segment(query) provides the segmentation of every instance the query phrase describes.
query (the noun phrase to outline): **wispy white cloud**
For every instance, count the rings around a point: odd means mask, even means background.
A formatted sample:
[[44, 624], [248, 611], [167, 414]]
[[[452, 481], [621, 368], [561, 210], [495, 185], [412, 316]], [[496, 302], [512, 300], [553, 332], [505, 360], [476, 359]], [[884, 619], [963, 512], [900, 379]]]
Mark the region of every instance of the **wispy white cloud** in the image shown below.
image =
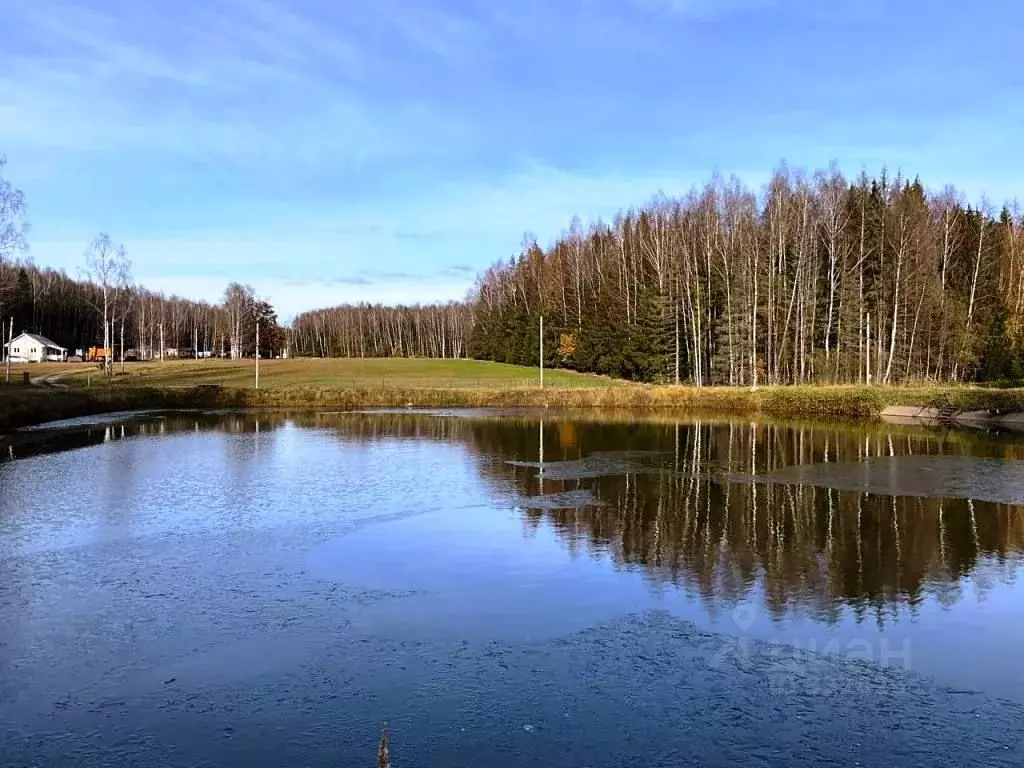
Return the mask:
[[[578, 214], [585, 222], [646, 201], [655, 192], [682, 193], [718, 166], [756, 186], [782, 156], [796, 165], [825, 165], [835, 156], [852, 173], [895, 160], [950, 182], [949, 167], [990, 186], [1018, 184], [1009, 152], [1019, 120], [1010, 92], [986, 107], [973, 84], [1014, 76], [999, 60], [1015, 25], [986, 23], [985, 38], [996, 41], [973, 57], [906, 54], [928, 64], [893, 74], [884, 54], [919, 39], [894, 22], [857, 39], [794, 33], [793, 21], [838, 24], [879, 12], [885, 0], [519, 0], [383, 0], [364, 4], [311, 0], [217, 0], [171, 3], [160, 0], [0, 0], [0, 148], [12, 159], [8, 175], [28, 192], [36, 260], [74, 270], [89, 239], [103, 229], [128, 245], [139, 278], [160, 288], [216, 299], [228, 280], [243, 277], [280, 304], [283, 312], [351, 299], [406, 301], [457, 298], [471, 285], [474, 271], [516, 252], [525, 229], [549, 243]], [[942, 37], [949, 45], [968, 46], [977, 34]], [[913, 13], [913, 27], [941, 15]], [[962, 138], [985, 133], [983, 148]]]
[[406, 229], [488, 237], [505, 242], [508, 256], [517, 248], [524, 230], [528, 229], [544, 240], [551, 239], [568, 226], [573, 216], [578, 215], [585, 221], [610, 218], [624, 208], [644, 203], [660, 190], [670, 194], [682, 194], [699, 181], [706, 172], [696, 169], [665, 173], [574, 172], [534, 163], [490, 179], [458, 179], [437, 184], [425, 198], [404, 202], [389, 212], [360, 211], [355, 214], [365, 221], [372, 221], [383, 231], [392, 232]]
[[[299, 281], [274, 278], [257, 277], [246, 282], [252, 285], [257, 295], [271, 300], [282, 320], [289, 320], [301, 312], [315, 308], [335, 306], [339, 304], [364, 302], [385, 304], [416, 303], [441, 303], [465, 297], [466, 284], [455, 281], [445, 283], [397, 282], [366, 285], [311, 281]], [[203, 276], [171, 276], [147, 275], [146, 282], [170, 294], [192, 297], [215, 302], [222, 298], [226, 283], [217, 279]]]
[[[372, 76], [378, 88], [396, 65], [372, 49], [346, 39], [346, 28], [267, 0], [230, 0], [197, 6], [127, 5], [110, 12], [101, 5], [79, 6], [53, 0], [40, 0], [0, 11], [0, 20], [18, 29], [18, 37], [38, 44], [2, 54], [0, 70], [0, 144], [30, 151], [170, 153], [195, 160], [265, 163], [277, 156], [301, 165], [365, 163], [448, 151], [467, 142], [467, 127], [454, 115], [443, 113], [414, 98], [379, 100], [359, 84]], [[434, 38], [430, 26], [417, 33]], [[441, 33], [451, 24], [441, 19]]]
[[[209, 300], [217, 300], [229, 280], [244, 279], [277, 304], [286, 317], [320, 302], [335, 304], [350, 300], [417, 302], [462, 299], [478, 274], [497, 259], [517, 254], [526, 228], [545, 244], [558, 235], [578, 213], [585, 221], [610, 218], [624, 206], [642, 204], [657, 190], [680, 194], [701, 178], [698, 171], [685, 176], [655, 175], [579, 174], [535, 164], [497, 178], [465, 178], [433, 185], [428, 189], [397, 198], [386, 208], [368, 204], [341, 210], [318, 208], [278, 212], [274, 217], [261, 217], [230, 231], [154, 237], [126, 231], [119, 234], [136, 266], [136, 279], [158, 290], [190, 293]], [[32, 251], [36, 260], [75, 272], [91, 232], [84, 228], [58, 239], [36, 241]]]
[[493, 42], [490, 29], [480, 21], [479, 17], [451, 11], [437, 4], [423, 3], [380, 3], [375, 7], [381, 21], [398, 32], [407, 43], [451, 64], [468, 65], [491, 56], [494, 50], [489, 44]]
[[642, 10], [667, 13], [679, 16], [700, 19], [723, 18], [745, 11], [758, 10], [774, 7], [779, 4], [779, 0], [628, 0], [632, 5]]
[[[625, 0], [633, 8], [646, 12], [669, 15], [679, 19], [701, 21], [729, 21], [741, 16], [757, 13], [768, 13], [791, 18], [846, 20], [873, 18], [885, 13], [886, 0], [666, 0]], [[588, 0], [597, 3], [613, 3], [618, 0]]]

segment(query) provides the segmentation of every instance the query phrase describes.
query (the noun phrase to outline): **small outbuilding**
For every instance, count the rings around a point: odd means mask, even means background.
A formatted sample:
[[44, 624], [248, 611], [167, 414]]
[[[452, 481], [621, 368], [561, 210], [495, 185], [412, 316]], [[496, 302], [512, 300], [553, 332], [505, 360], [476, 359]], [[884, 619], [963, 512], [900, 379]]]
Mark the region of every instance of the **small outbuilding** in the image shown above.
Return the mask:
[[67, 362], [67, 349], [40, 335], [24, 332], [17, 336], [8, 344], [4, 345], [11, 362]]

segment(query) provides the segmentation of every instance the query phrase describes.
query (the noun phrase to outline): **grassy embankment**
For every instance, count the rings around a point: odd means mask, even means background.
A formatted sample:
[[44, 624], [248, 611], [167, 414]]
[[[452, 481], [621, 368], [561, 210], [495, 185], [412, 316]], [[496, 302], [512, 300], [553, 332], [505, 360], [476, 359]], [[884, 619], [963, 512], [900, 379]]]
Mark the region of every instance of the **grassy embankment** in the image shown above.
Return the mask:
[[722, 413], [822, 417], [862, 418], [874, 416], [890, 405], [949, 407], [964, 410], [1024, 411], [1024, 390], [942, 386], [872, 387], [846, 386], [812, 386], [745, 388], [703, 388], [639, 385], [564, 371], [547, 371], [543, 390], [538, 387], [536, 369], [467, 360], [313, 360], [261, 361], [260, 391], [254, 389], [254, 361], [182, 361], [126, 365], [126, 373], [106, 382], [95, 367], [85, 364], [19, 366], [11, 379], [20, 381], [22, 369], [36, 377], [59, 374], [66, 391], [16, 385], [0, 387], [0, 429], [73, 416], [137, 408], [220, 407], [303, 407], [344, 408], [405, 406], [438, 407], [577, 407], [699, 410]]

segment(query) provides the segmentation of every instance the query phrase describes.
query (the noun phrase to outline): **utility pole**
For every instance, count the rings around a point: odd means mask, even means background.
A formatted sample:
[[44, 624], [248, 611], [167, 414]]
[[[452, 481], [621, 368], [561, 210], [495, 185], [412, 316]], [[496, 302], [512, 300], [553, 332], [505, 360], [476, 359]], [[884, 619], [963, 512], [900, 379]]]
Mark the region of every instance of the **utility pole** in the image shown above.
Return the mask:
[[544, 319], [542, 314], [540, 318], [539, 345], [540, 377], [540, 387], [544, 388]]
[[871, 384], [871, 350], [870, 346], [871, 332], [871, 316], [869, 311], [867, 317], [866, 346], [867, 352], [865, 364], [865, 382], [869, 387]]
[[256, 349], [255, 372], [255, 388], [259, 390], [259, 364], [260, 356], [259, 335], [260, 325], [258, 316], [256, 319], [256, 327], [255, 331], [256, 337]]
[[10, 319], [7, 347], [6, 362], [6, 369], [5, 380], [8, 385], [10, 382], [10, 359], [12, 350], [11, 348], [13, 340], [13, 315]]

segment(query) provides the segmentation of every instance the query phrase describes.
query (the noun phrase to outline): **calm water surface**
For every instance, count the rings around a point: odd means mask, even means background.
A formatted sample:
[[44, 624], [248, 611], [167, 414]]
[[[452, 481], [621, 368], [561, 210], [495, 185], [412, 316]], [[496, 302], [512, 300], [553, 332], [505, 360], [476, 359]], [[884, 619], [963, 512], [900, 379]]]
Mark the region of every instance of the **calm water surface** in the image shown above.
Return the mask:
[[359, 414], [220, 414], [151, 416], [23, 435], [6, 448], [0, 479], [0, 755], [3, 765], [371, 765], [380, 722], [389, 720], [396, 766], [681, 764], [818, 765], [1021, 764], [1024, 760], [1024, 462], [1024, 437], [908, 428], [603, 417], [559, 413], [379, 412]]

